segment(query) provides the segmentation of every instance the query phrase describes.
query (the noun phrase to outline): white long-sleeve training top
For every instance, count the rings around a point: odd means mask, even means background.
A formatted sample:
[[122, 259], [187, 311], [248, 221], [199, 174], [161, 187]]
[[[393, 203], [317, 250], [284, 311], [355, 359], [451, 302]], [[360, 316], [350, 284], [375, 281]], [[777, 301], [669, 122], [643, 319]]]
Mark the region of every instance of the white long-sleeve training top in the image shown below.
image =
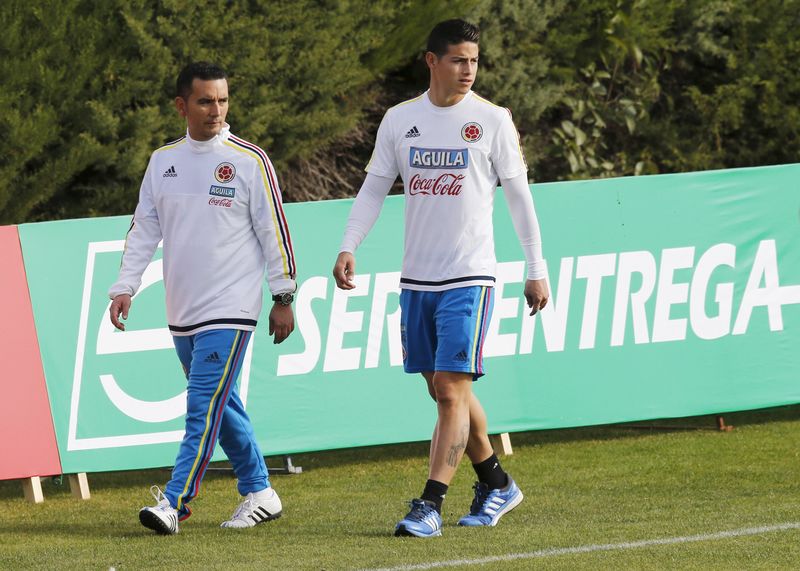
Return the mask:
[[262, 307], [262, 287], [265, 271], [272, 294], [295, 291], [295, 260], [276, 175], [267, 154], [258, 147], [231, 134], [228, 125], [210, 141], [195, 141], [187, 135], [156, 150], [152, 155], [141, 186], [139, 200], [127, 238], [118, 280], [109, 289], [111, 299], [121, 294], [135, 295], [141, 284], [141, 278], [163, 238], [163, 270], [168, 324], [172, 335], [191, 335], [209, 329], [232, 328], [253, 331]]
[[428, 92], [388, 110], [379, 128], [372, 158], [366, 169], [368, 174], [351, 210], [340, 251], [354, 252], [377, 218], [390, 187], [399, 174], [404, 182], [405, 198], [405, 223], [404, 254], [399, 287], [412, 290], [435, 291], [475, 285], [494, 286], [496, 267], [492, 215], [496, 185], [501, 181], [515, 228], [528, 263], [527, 279], [545, 278], [540, 229], [527, 179], [527, 169], [510, 112], [489, 102], [470, 91], [459, 103], [448, 107], [437, 107], [430, 101]]

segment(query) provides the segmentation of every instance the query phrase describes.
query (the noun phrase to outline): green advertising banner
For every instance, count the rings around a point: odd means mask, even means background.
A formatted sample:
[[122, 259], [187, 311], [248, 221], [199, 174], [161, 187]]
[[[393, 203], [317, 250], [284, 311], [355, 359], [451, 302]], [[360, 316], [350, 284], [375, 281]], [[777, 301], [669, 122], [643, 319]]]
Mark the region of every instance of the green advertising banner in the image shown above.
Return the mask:
[[[774, 167], [536, 185], [532, 187], [543, 234], [552, 298], [542, 314], [529, 318], [521, 296], [525, 263], [500, 191], [496, 196], [495, 231], [498, 265], [495, 308], [484, 351], [487, 375], [474, 386], [488, 413], [491, 432], [567, 427], [748, 409], [800, 402], [800, 164]], [[351, 200], [286, 205], [299, 270], [295, 333], [282, 345], [273, 345], [267, 333], [265, 313], [245, 361], [239, 388], [266, 455], [429, 439], [436, 412], [421, 377], [402, 373], [397, 289], [402, 251], [403, 197], [388, 197], [379, 221], [357, 253], [357, 289], [347, 292], [336, 289], [331, 273]], [[172, 465], [182, 435], [186, 383], [166, 327], [159, 251], [146, 273], [124, 333], [114, 331], [107, 318], [107, 289], [117, 276], [129, 216], [23, 225], [19, 230], [64, 473]]]

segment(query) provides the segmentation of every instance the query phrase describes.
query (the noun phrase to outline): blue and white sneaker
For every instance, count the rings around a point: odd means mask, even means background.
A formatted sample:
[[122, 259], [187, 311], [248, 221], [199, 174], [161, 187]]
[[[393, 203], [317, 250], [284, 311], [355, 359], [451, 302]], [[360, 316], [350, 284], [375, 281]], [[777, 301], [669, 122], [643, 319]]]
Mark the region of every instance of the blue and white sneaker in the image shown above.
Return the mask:
[[410, 501], [411, 511], [396, 525], [395, 536], [434, 537], [441, 536], [442, 520], [441, 516], [432, 503], [419, 499], [414, 499]]
[[522, 502], [524, 496], [514, 480], [509, 476], [509, 482], [505, 488], [489, 490], [485, 483], [476, 482], [474, 486], [475, 494], [469, 513], [461, 518], [457, 524], [461, 526], [495, 526], [501, 517], [510, 511]]

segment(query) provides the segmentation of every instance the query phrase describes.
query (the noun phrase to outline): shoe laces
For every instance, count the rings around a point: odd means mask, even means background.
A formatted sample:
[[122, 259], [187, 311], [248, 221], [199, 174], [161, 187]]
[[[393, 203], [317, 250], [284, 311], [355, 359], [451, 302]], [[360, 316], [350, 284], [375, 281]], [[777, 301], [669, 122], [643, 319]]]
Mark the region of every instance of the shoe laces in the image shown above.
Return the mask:
[[252, 493], [249, 493], [243, 501], [239, 505], [234, 512], [231, 519], [237, 519], [244, 514], [246, 514], [253, 511], [255, 502], [255, 498], [254, 498]]
[[171, 507], [168, 500], [161, 489], [157, 485], [153, 485], [150, 489], [150, 493], [154, 498], [159, 508], [160, 507]]
[[409, 505], [411, 510], [405, 518], [412, 521], [421, 522], [427, 518], [431, 513], [436, 511], [435, 508], [423, 500], [419, 499], [415, 499], [410, 501]]
[[486, 483], [476, 482], [473, 486], [475, 494], [471, 507], [470, 512], [473, 515], [477, 515], [481, 513], [486, 502], [490, 496], [490, 491]]

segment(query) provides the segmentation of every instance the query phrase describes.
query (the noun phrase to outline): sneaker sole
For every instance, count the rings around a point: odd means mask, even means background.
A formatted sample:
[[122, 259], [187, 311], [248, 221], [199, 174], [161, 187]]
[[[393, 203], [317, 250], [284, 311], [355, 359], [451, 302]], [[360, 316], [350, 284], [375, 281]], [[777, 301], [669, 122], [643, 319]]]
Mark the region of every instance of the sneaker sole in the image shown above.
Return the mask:
[[139, 515], [140, 523], [145, 527], [152, 530], [161, 535], [170, 535], [178, 533], [178, 530], [173, 530], [164, 522], [154, 514], [147, 510], [140, 510]]
[[250, 526], [243, 527], [229, 526], [224, 525], [227, 521], [220, 524], [220, 527], [224, 529], [251, 529], [256, 526], [264, 523], [276, 520], [282, 516], [282, 510], [265, 518], [257, 522]]
[[492, 526], [496, 526], [501, 517], [509, 512], [519, 505], [523, 500], [524, 496], [520, 489], [519, 494], [510, 502], [504, 506], [503, 510], [498, 512], [491, 521], [489, 525]]
[[397, 537], [416, 537], [423, 538], [434, 537], [438, 537], [442, 535], [441, 529], [434, 532], [430, 534], [423, 534], [408, 529], [404, 526], [398, 526], [395, 531], [394, 536]]

